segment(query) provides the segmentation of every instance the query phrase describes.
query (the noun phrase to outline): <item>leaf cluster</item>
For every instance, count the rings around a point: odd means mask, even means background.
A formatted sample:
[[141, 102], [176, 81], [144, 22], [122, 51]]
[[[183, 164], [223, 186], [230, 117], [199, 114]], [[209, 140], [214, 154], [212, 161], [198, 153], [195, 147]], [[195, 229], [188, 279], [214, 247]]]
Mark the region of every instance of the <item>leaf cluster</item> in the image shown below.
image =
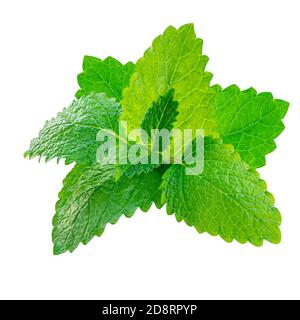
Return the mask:
[[[28, 158], [44, 157], [47, 161], [54, 158], [65, 160], [66, 164], [76, 164], [64, 180], [53, 220], [53, 233], [54, 253], [73, 252], [80, 243], [86, 244], [95, 236], [100, 236], [108, 223], [115, 224], [121, 216], [131, 217], [139, 207], [142, 211], [148, 211], [154, 201], [158, 209], [166, 204], [167, 214], [175, 214], [177, 220], [194, 227], [200, 233], [206, 232], [214, 236], [218, 235], [227, 242], [235, 240], [241, 243], [249, 242], [256, 246], [262, 245], [264, 240], [278, 244], [281, 239], [280, 229], [281, 219], [280, 213], [274, 206], [274, 198], [267, 190], [266, 184], [255, 170], [265, 165], [265, 156], [276, 148], [274, 139], [285, 129], [282, 121], [288, 109], [288, 103], [282, 100], [274, 99], [271, 93], [258, 93], [252, 88], [242, 91], [235, 84], [224, 89], [218, 85], [211, 86], [212, 74], [205, 69], [209, 58], [202, 53], [203, 41], [196, 37], [192, 23], [176, 29], [170, 25], [164, 33], [157, 37], [136, 64], [130, 62], [123, 65], [111, 56], [104, 60], [88, 56], [84, 56], [83, 71], [78, 76], [79, 89], [73, 102], [55, 117], [46, 123], [25, 154]], [[118, 133], [120, 119], [127, 121], [129, 129], [141, 128], [148, 132], [154, 129], [204, 129], [204, 171], [200, 174], [186, 176], [184, 163], [157, 164], [113, 165], [101, 164], [96, 161], [96, 152], [100, 143], [96, 138], [98, 132], [102, 129]]]

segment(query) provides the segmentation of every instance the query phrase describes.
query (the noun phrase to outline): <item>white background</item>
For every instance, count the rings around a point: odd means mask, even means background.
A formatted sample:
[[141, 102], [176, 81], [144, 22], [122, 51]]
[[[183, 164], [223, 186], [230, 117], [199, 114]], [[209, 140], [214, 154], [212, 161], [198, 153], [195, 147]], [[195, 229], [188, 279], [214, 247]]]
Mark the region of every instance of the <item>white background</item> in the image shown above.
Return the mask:
[[[300, 212], [299, 208], [300, 154], [299, 150], [300, 124], [300, 24], [298, 0], [268, 1], [159, 0], [81, 1], [21, 1], [9, 0], [0, 3], [0, 34], [1, 149], [0, 254], [0, 298], [53, 299], [145, 299], [277, 299], [300, 298]], [[23, 153], [44, 123], [71, 102], [77, 89], [76, 76], [81, 70], [82, 59], [85, 54], [103, 57], [111, 55], [124, 62], [137, 60], [155, 37], [171, 24], [177, 27], [188, 22], [194, 22], [197, 35], [204, 39], [204, 51], [210, 58], [207, 69], [215, 74], [213, 82], [225, 86], [235, 83], [243, 89], [253, 86], [259, 91], [271, 91], [275, 97], [287, 100], [292, 104], [285, 120], [286, 130], [277, 140], [278, 148], [267, 159], [267, 166], [260, 171], [275, 199], [283, 217], [282, 232], [284, 241], [278, 246], [266, 243], [261, 249], [249, 245], [229, 244], [205, 234], [201, 235], [182, 223], [178, 224], [173, 216], [167, 216], [164, 209], [160, 211], [153, 207], [147, 214], [139, 212], [131, 219], [122, 218], [116, 226], [109, 225], [101, 238], [96, 238], [86, 246], [81, 245], [73, 254], [52, 256], [51, 221], [57, 197], [63, 178], [70, 168], [52, 161], [47, 164], [22, 159]]]

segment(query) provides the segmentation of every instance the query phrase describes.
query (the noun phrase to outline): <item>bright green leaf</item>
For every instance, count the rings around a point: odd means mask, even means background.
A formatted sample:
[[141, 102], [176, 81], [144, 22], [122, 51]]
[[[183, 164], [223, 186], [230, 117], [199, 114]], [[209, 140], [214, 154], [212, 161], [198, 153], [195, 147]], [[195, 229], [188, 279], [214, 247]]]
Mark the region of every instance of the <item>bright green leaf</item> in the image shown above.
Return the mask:
[[133, 63], [129, 62], [123, 65], [118, 61], [110, 56], [104, 60], [89, 56], [85, 56], [83, 63], [83, 72], [78, 75], [78, 83], [81, 89], [76, 92], [76, 97], [79, 98], [92, 92], [102, 93], [106, 93], [107, 97], [113, 97], [120, 101], [122, 96], [122, 91], [128, 84], [131, 76], [135, 69], [135, 65]]
[[76, 165], [67, 176], [64, 181], [63, 188], [59, 194], [59, 200], [56, 205], [56, 213], [53, 219], [53, 232], [54, 254], [60, 254], [67, 251], [73, 252], [80, 243], [86, 244], [95, 236], [100, 236], [108, 223], [115, 224], [121, 216], [131, 217], [138, 207], [145, 212], [149, 209], [157, 193], [158, 188], [161, 182], [161, 173], [154, 171], [147, 175], [142, 175], [131, 179], [123, 177], [116, 181], [114, 177], [114, 168], [111, 166], [102, 166], [97, 163], [89, 166]]
[[216, 114], [219, 132], [225, 143], [232, 144], [239, 153], [244, 161], [248, 163], [251, 167], [256, 168], [261, 167], [265, 165], [265, 155], [273, 151], [276, 147], [274, 140], [283, 130], [284, 126], [282, 120], [286, 113], [288, 108], [288, 103], [281, 100], [275, 100], [271, 93], [258, 93], [252, 88], [242, 91], [236, 86], [231, 86], [223, 90], [219, 90], [215, 98], [216, 110]]
[[127, 120], [129, 129], [138, 128], [143, 118], [145, 113], [150, 106], [152, 102], [157, 100], [159, 96], [164, 96], [172, 87], [175, 91], [175, 99], [179, 104], [177, 121], [175, 125], [176, 128], [204, 129], [207, 136], [212, 133], [215, 125], [214, 116], [213, 118], [214, 106], [213, 101], [215, 93], [215, 89], [210, 87], [210, 83], [212, 75], [204, 70], [208, 60], [208, 58], [202, 54], [202, 40], [196, 38], [193, 25], [189, 24], [183, 26], [177, 30], [172, 26], [167, 28], [165, 32], [154, 40], [152, 46], [145, 52], [144, 57], [137, 62], [135, 73], [131, 77], [129, 86], [123, 92], [123, 98], [121, 103], [123, 108], [122, 119]]
[[24, 155], [32, 158], [37, 156], [45, 157], [46, 161], [55, 158], [65, 158], [67, 163], [75, 161], [82, 164], [88, 164], [96, 162], [96, 152], [100, 143], [95, 139], [100, 129], [118, 130], [119, 119], [121, 108], [119, 104], [113, 99], [109, 99], [103, 94], [90, 94], [89, 96], [85, 96], [75, 101], [61, 112], [54, 118], [46, 122], [44, 127], [40, 132], [38, 137], [32, 140], [30, 148]]
[[[145, 163], [131, 164], [129, 160], [127, 164], [121, 164], [117, 166], [117, 175], [124, 175], [129, 177], [150, 172], [154, 169], [159, 167], [162, 163], [162, 153], [168, 146], [161, 144], [158, 131], [152, 132], [153, 129], [160, 130], [165, 129], [170, 132], [178, 114], [177, 109], [179, 104], [174, 99], [174, 90], [170, 89], [165, 96], [160, 96], [157, 101], [153, 102], [147, 111], [142, 121], [140, 126], [147, 134], [149, 139], [143, 143], [145, 143], [143, 149], [141, 144], [137, 143], [133, 145], [137, 146], [141, 145], [140, 154]], [[153, 163], [151, 157], [155, 151], [157, 158], [157, 163]]]
[[184, 165], [173, 165], [164, 173], [162, 186], [163, 196], [167, 204], [167, 213], [175, 213], [178, 221], [184, 220], [190, 226], [194, 226], [199, 233], [206, 232], [214, 236], [219, 235], [226, 241], [230, 243], [234, 239], [241, 243], [250, 242], [258, 247], [263, 244], [263, 240], [267, 240], [272, 243], [280, 243], [281, 235], [279, 228], [281, 221], [280, 213], [274, 206], [274, 200], [272, 195], [266, 191], [266, 183], [260, 179], [257, 172], [249, 170], [248, 166], [242, 161], [231, 145], [225, 145], [219, 140], [214, 140], [206, 137], [205, 148], [205, 168], [202, 174], [196, 175], [186, 175]]
[[177, 110], [178, 106], [178, 102], [174, 100], [174, 90], [172, 89], [167, 92], [165, 96], [160, 96], [157, 101], [153, 102], [150, 107], [145, 114], [140, 126], [144, 130], [145, 130], [150, 138], [152, 129], [167, 129], [169, 132], [172, 129], [177, 116], [179, 114]]

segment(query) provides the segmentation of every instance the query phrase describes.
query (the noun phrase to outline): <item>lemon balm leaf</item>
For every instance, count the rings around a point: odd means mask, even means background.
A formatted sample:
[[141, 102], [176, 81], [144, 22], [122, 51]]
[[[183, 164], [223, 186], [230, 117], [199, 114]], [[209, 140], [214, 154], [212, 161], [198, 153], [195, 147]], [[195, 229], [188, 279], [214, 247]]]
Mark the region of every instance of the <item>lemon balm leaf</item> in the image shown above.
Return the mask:
[[147, 211], [150, 207], [156, 194], [161, 181], [161, 176], [158, 172], [154, 171], [147, 175], [142, 175], [131, 178], [121, 177], [117, 182], [114, 177], [115, 175], [113, 166], [102, 166], [96, 163], [90, 166], [76, 165], [67, 176], [64, 181], [62, 190], [59, 194], [59, 199], [56, 205], [56, 213], [53, 219], [53, 230], [52, 235], [54, 246], [54, 254], [60, 254], [68, 251], [73, 252], [80, 243], [86, 244], [95, 236], [100, 236], [103, 232], [107, 224], [115, 224], [119, 219], [123, 215], [130, 218], [139, 207], [143, 211]]
[[160, 130], [165, 129], [169, 131], [173, 128], [176, 121], [177, 116], [179, 115], [178, 108], [178, 102], [174, 101], [174, 97], [175, 91], [172, 89], [167, 92], [165, 96], [160, 96], [157, 101], [153, 102], [150, 107], [145, 114], [140, 126], [144, 130], [145, 130], [149, 137], [151, 136], [151, 130], [156, 129]]
[[234, 145], [235, 149], [239, 152], [244, 161], [248, 163], [251, 167], [256, 168], [261, 167], [265, 165], [265, 155], [273, 151], [276, 147], [274, 139], [280, 135], [284, 128], [283, 119], [288, 109], [288, 103], [282, 100], [274, 99], [271, 93], [258, 93], [252, 88], [241, 92], [238, 87], [234, 85], [223, 90], [219, 87], [215, 100], [216, 110], [216, 115], [219, 133], [225, 142]]
[[67, 163], [76, 162], [82, 164], [90, 164], [96, 162], [96, 152], [100, 143], [96, 140], [97, 134], [101, 129], [108, 130], [117, 131], [119, 124], [119, 118], [121, 110], [120, 104], [114, 99], [107, 98], [105, 94], [91, 94], [74, 101], [70, 106], [66, 108], [54, 118], [46, 122], [38, 137], [32, 140], [29, 150], [24, 154], [30, 158], [37, 157], [45, 157], [46, 161], [54, 158], [65, 159]]
[[[148, 139], [144, 143], [143, 148], [141, 145], [141, 163], [132, 164], [128, 158], [127, 164], [118, 164], [116, 169], [117, 171], [117, 176], [122, 175], [130, 177], [141, 174], [148, 173], [162, 165], [162, 152], [170, 145], [165, 140], [163, 144], [161, 142], [160, 130], [167, 130], [168, 134], [172, 129], [178, 115], [178, 105], [177, 101], [174, 101], [174, 90], [172, 89], [167, 92], [165, 96], [160, 96], [157, 101], [153, 102], [145, 114], [140, 126], [147, 135]], [[154, 162], [152, 157], [155, 152], [157, 157], [155, 163]], [[140, 143], [133, 143], [132, 145], [138, 146]]]
[[274, 198], [266, 189], [266, 183], [260, 179], [258, 173], [249, 169], [248, 165], [241, 161], [240, 156], [236, 153], [231, 145], [224, 145], [220, 139], [205, 138], [205, 170], [199, 175], [186, 175], [184, 165], [172, 165], [164, 174], [162, 183], [163, 197], [167, 205], [167, 212], [170, 214], [174, 213], [178, 221], [184, 220], [187, 225], [195, 227], [199, 233], [207, 232], [214, 236], [218, 235], [228, 242], [232, 242], [234, 239], [241, 243], [249, 242], [256, 246], [261, 246], [264, 240], [277, 244], [282, 239], [279, 227], [281, 223], [281, 217], [279, 212], [274, 206]]
[[212, 74], [204, 70], [208, 61], [208, 57], [202, 54], [202, 50], [203, 40], [196, 38], [192, 23], [177, 29], [171, 26], [166, 29], [165, 32], [154, 40], [151, 47], [147, 50], [142, 58], [137, 62], [135, 72], [132, 76], [128, 87], [124, 89], [121, 102], [123, 110], [122, 119], [127, 120], [129, 129], [138, 128], [143, 118], [145, 113], [150, 106], [152, 102], [157, 100], [159, 96], [164, 96], [171, 89], [175, 90], [174, 100], [178, 101], [179, 105], [178, 109], [179, 115], [174, 126], [176, 128], [204, 129], [206, 136], [212, 133], [215, 125], [213, 100], [215, 95], [215, 90], [210, 85]]
[[122, 96], [122, 91], [128, 84], [131, 76], [135, 69], [135, 65], [133, 63], [129, 62], [123, 65], [117, 60], [112, 57], [109, 57], [104, 60], [95, 57], [89, 56], [85, 56], [83, 63], [83, 72], [78, 75], [77, 79], [79, 85], [81, 89], [77, 91], [76, 96], [78, 98], [93, 92], [100, 93], [105, 93], [109, 97], [114, 98], [118, 101], [120, 101]]

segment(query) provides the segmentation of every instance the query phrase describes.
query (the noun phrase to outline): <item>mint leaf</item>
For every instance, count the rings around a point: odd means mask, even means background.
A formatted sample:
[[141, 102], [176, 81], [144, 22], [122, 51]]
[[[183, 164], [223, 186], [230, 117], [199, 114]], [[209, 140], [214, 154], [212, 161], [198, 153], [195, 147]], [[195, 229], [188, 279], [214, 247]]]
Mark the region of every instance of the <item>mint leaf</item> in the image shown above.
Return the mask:
[[178, 106], [178, 102], [174, 100], [174, 94], [175, 92], [173, 88], [167, 92], [165, 96], [160, 96], [157, 101], [153, 102], [150, 107], [145, 114], [140, 126], [144, 130], [145, 130], [150, 138], [151, 134], [151, 130], [156, 129], [160, 129], [158, 130], [165, 129], [171, 131], [178, 115], [179, 114], [177, 110]]
[[[165, 205], [165, 200], [163, 196], [163, 190], [159, 187], [156, 192], [153, 196], [153, 200], [157, 208], [160, 209]], [[162, 180], [163, 176], [168, 169], [172, 165], [166, 164], [164, 164], [162, 165], [156, 169], [155, 170], [155, 171], [160, 177], [162, 183]]]
[[264, 240], [274, 243], [279, 243], [281, 238], [279, 227], [281, 222], [280, 212], [274, 206], [274, 200], [272, 195], [266, 191], [266, 183], [260, 179], [257, 172], [249, 170], [247, 165], [241, 161], [239, 156], [230, 145], [225, 145], [219, 140], [214, 140], [206, 137], [205, 146], [205, 168], [203, 173], [199, 175], [185, 175], [185, 167], [181, 165], [173, 165], [164, 173], [162, 186], [163, 197], [166, 201], [168, 214], [175, 213], [178, 221], [184, 220], [190, 226], [194, 226], [199, 233], [207, 232], [213, 236], [220, 235], [225, 241], [230, 242], [234, 239], [241, 243], [249, 242], [256, 246], [261, 246]]
[[90, 164], [96, 162], [96, 153], [99, 143], [96, 139], [97, 134], [100, 129], [109, 129], [114, 131], [118, 130], [119, 117], [121, 110], [120, 104], [113, 99], [109, 99], [103, 94], [90, 94], [75, 101], [61, 112], [54, 118], [46, 122], [44, 128], [40, 131], [39, 136], [32, 141], [29, 149], [24, 155], [32, 158], [37, 156], [45, 157], [46, 161], [55, 158], [59, 159], [64, 158], [68, 164], [74, 161], [83, 164]]
[[133, 177], [137, 175], [147, 174], [149, 173], [156, 168], [157, 168], [161, 166], [161, 164], [152, 164], [148, 156], [146, 155], [143, 157], [145, 158], [145, 162], [148, 161], [147, 163], [143, 163], [133, 164], [130, 163], [126, 164], [117, 164], [116, 167], [116, 179], [119, 179], [120, 176], [131, 177]]
[[146, 111], [150, 106], [152, 102], [157, 100], [159, 96], [164, 96], [168, 90], [172, 88], [176, 91], [174, 99], [179, 102], [179, 114], [175, 127], [177, 128], [204, 129], [207, 136], [214, 131], [215, 121], [213, 116], [214, 108], [213, 100], [215, 93], [214, 89], [210, 88], [211, 74], [204, 71], [208, 58], [202, 54], [202, 40], [196, 38], [193, 25], [189, 24], [181, 27], [178, 30], [171, 26], [160, 36], [155, 39], [151, 47], [145, 52], [144, 57], [137, 62], [135, 73], [131, 77], [130, 83], [128, 88], [124, 89], [122, 103], [123, 112], [121, 118], [128, 121], [129, 129], [138, 128]]
[[265, 155], [273, 151], [276, 147], [274, 140], [283, 131], [284, 127], [282, 120], [287, 112], [289, 104], [282, 100], [278, 100], [274, 99], [271, 93], [264, 92], [259, 94], [252, 88], [242, 91], [236, 86], [231, 86], [223, 90], [219, 89], [215, 99], [216, 109], [216, 114], [219, 132], [225, 143], [233, 144], [235, 148], [240, 154], [244, 161], [248, 163], [251, 167], [256, 168], [261, 167], [265, 165]]
[[[157, 101], [153, 102], [147, 111], [142, 121], [140, 127], [147, 133], [149, 140], [144, 142], [147, 144], [141, 147], [141, 156], [145, 163], [131, 164], [128, 159], [128, 164], [122, 164], [117, 166], [117, 176], [122, 175], [130, 177], [137, 175], [151, 172], [154, 169], [159, 167], [162, 163], [162, 153], [166, 148], [168, 146], [161, 145], [159, 137], [159, 132], [152, 132], [153, 129], [161, 130], [165, 129], [170, 132], [178, 114], [177, 107], [178, 109], [178, 103], [174, 99], [174, 90], [172, 89], [167, 92], [165, 96], [160, 96]], [[159, 160], [156, 164], [151, 161], [151, 157], [154, 152], [156, 153]], [[136, 143], [135, 146], [139, 146], [141, 144]]]
[[76, 92], [76, 97], [79, 98], [92, 92], [101, 93], [105, 93], [109, 97], [113, 97], [120, 101], [122, 96], [122, 91], [128, 84], [131, 76], [135, 69], [135, 65], [133, 63], [129, 62], [123, 65], [118, 61], [110, 56], [104, 60], [89, 56], [85, 56], [83, 63], [83, 72], [78, 75], [77, 79], [79, 85], [81, 89]]
[[95, 236], [100, 236], [108, 223], [115, 224], [122, 215], [130, 218], [138, 208], [146, 212], [150, 207], [156, 194], [161, 181], [161, 176], [158, 172], [154, 171], [147, 175], [142, 175], [131, 179], [122, 177], [116, 182], [114, 178], [114, 168], [111, 166], [102, 166], [97, 163], [89, 166], [76, 165], [67, 176], [64, 181], [63, 188], [59, 194], [59, 199], [56, 205], [56, 213], [53, 219], [53, 232], [54, 254], [60, 254], [67, 251], [73, 252], [80, 243], [86, 244]]

